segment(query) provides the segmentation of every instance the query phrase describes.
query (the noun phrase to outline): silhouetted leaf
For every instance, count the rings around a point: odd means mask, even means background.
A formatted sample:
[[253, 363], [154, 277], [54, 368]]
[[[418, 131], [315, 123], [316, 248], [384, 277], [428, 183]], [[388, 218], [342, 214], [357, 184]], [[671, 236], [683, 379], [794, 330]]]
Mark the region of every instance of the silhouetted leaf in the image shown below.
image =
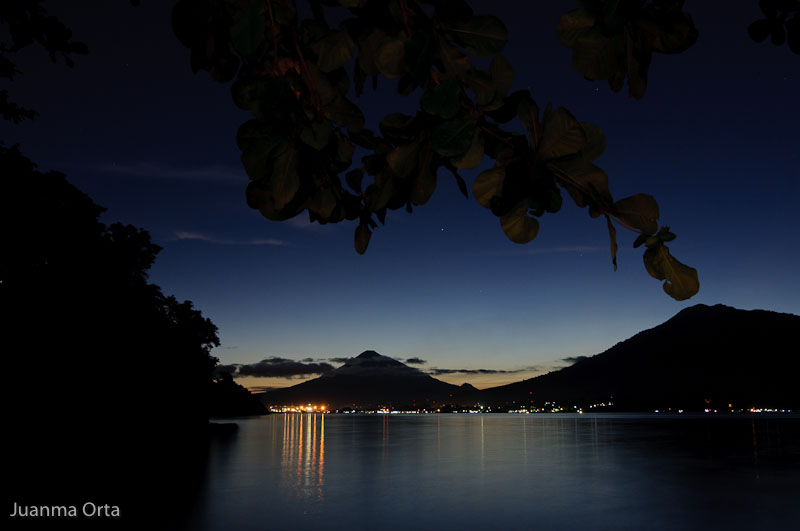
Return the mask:
[[359, 254], [364, 254], [368, 246], [371, 236], [372, 232], [367, 226], [363, 224], [359, 224], [355, 230], [355, 235], [354, 239], [355, 249]]
[[421, 106], [425, 112], [447, 119], [454, 117], [458, 112], [460, 108], [460, 103], [461, 85], [456, 79], [448, 79], [424, 92], [421, 99]]
[[478, 166], [483, 159], [484, 151], [484, 142], [483, 137], [480, 133], [480, 130], [476, 129], [470, 148], [463, 157], [451, 160], [453, 166], [458, 169], [472, 169]]
[[555, 111], [545, 114], [542, 121], [543, 133], [537, 152], [544, 161], [574, 154], [583, 149], [587, 141], [586, 133], [580, 123], [563, 107], [558, 107]]
[[249, 3], [246, 9], [239, 13], [230, 29], [230, 35], [231, 43], [238, 54], [243, 57], [249, 56], [255, 52], [263, 40], [266, 23], [263, 13], [259, 13], [259, 3], [254, 1]]
[[297, 153], [292, 147], [281, 152], [275, 160], [270, 180], [271, 187], [273, 194], [275, 208], [279, 210], [292, 200], [299, 187], [299, 176], [297, 170]]
[[327, 187], [322, 187], [317, 189], [308, 204], [308, 208], [322, 219], [326, 219], [330, 217], [336, 205], [336, 198], [331, 189]]
[[610, 206], [613, 201], [609, 189], [607, 174], [601, 168], [580, 159], [576, 160], [561, 160], [550, 165], [567, 178], [559, 182], [570, 194], [577, 206], [582, 208], [592, 203]]
[[410, 174], [417, 166], [417, 160], [420, 146], [418, 141], [413, 143], [396, 147], [386, 155], [386, 160], [389, 167], [397, 177], [404, 178]]
[[556, 27], [558, 38], [562, 45], [571, 48], [575, 47], [579, 38], [583, 36], [587, 31], [595, 25], [595, 18], [582, 8], [568, 12], [561, 16]]
[[610, 245], [612, 260], [614, 271], [617, 271], [618, 267], [616, 258], [618, 250], [618, 246], [616, 236], [616, 230], [611, 221], [610, 217], [608, 215], [604, 215], [606, 220], [609, 233]]
[[696, 270], [678, 261], [671, 255], [667, 246], [660, 244], [646, 250], [643, 257], [644, 264], [649, 274], [659, 280], [665, 280], [663, 288], [666, 293], [676, 300], [684, 300], [690, 298], [699, 291], [699, 282]]
[[262, 179], [267, 177], [271, 167], [271, 161], [274, 152], [279, 151], [286, 148], [286, 141], [278, 136], [268, 125], [256, 120], [249, 120], [240, 126], [236, 137], [237, 144], [242, 153], [241, 159], [245, 170], [250, 179]]
[[467, 116], [460, 118], [452, 119], [441, 124], [432, 131], [431, 136], [431, 145], [434, 151], [443, 156], [448, 157], [461, 157], [468, 151], [471, 145], [476, 126], [476, 121], [472, 118]]
[[300, 131], [299, 137], [301, 141], [313, 148], [320, 150], [327, 146], [330, 140], [332, 132], [332, 125], [330, 121], [325, 120], [320, 122], [313, 122], [309, 124]]
[[603, 131], [596, 125], [586, 122], [581, 122], [581, 126], [586, 136], [586, 144], [581, 150], [579, 156], [583, 159], [590, 161], [593, 161], [600, 157], [605, 150], [606, 144], [606, 139]]
[[390, 79], [396, 79], [402, 77], [407, 71], [404, 56], [404, 41], [400, 39], [395, 39], [388, 42], [381, 47], [378, 52], [375, 59], [377, 68], [386, 77]]
[[496, 17], [489, 15], [479, 15], [473, 17], [465, 23], [448, 28], [457, 38], [463, 45], [466, 50], [477, 55], [493, 55], [501, 52], [507, 41], [507, 30], [505, 24]]
[[475, 95], [475, 102], [481, 108], [487, 107], [491, 109], [499, 108], [502, 104], [502, 95], [498, 93], [497, 88], [493, 85], [491, 77], [485, 72], [477, 70], [473, 70], [463, 77], [463, 82], [472, 90]]
[[493, 197], [502, 195], [503, 182], [505, 178], [505, 167], [496, 167], [482, 172], [477, 176], [473, 184], [472, 194], [481, 206], [487, 208], [491, 208], [491, 201]]
[[419, 158], [416, 173], [413, 178], [409, 197], [414, 204], [421, 205], [427, 203], [435, 190], [437, 185], [437, 175], [435, 170], [431, 165], [433, 154], [429, 144], [424, 144], [419, 150]]
[[528, 215], [528, 207], [526, 201], [521, 201], [507, 213], [500, 218], [501, 227], [508, 238], [515, 243], [524, 244], [533, 240], [538, 233], [539, 227], [538, 221], [534, 218]]
[[400, 113], [391, 113], [383, 118], [379, 125], [380, 132], [386, 139], [395, 144], [406, 144], [412, 142], [418, 135], [418, 126], [415, 117]]
[[697, 42], [698, 32], [694, 24], [691, 16], [687, 13], [674, 12], [661, 18], [661, 23], [659, 29], [648, 36], [652, 41], [653, 50], [663, 53], [675, 54], [684, 52]]
[[491, 79], [493, 85], [501, 96], [505, 97], [512, 87], [514, 78], [514, 70], [506, 58], [500, 55], [495, 55], [492, 60], [489, 67], [489, 72]]
[[413, 32], [411, 36], [404, 42], [404, 60], [408, 71], [416, 82], [420, 85], [424, 86], [428, 81], [432, 64], [434, 52], [434, 41], [429, 31], [418, 30]]
[[325, 117], [342, 126], [346, 127], [349, 132], [356, 132], [363, 128], [364, 122], [364, 117], [359, 107], [346, 98], [340, 96], [332, 103], [326, 106], [323, 110]]
[[657, 203], [651, 195], [645, 194], [637, 194], [632, 196], [622, 199], [614, 203], [613, 210], [614, 215], [626, 224], [647, 234], [654, 234], [658, 229], [657, 221], [659, 216], [659, 208]]
[[448, 43], [443, 39], [439, 39], [439, 57], [445, 72], [450, 75], [459, 75], [465, 73], [472, 67], [469, 59], [459, 48]]
[[313, 50], [317, 52], [318, 56], [317, 64], [322, 72], [331, 72], [349, 63], [351, 59], [356, 46], [349, 34], [345, 29], [340, 29], [335, 31], [331, 31], [328, 35], [311, 46]]
[[357, 168], [347, 172], [345, 176], [346, 182], [349, 187], [353, 190], [358, 193], [362, 193], [362, 181], [364, 173], [361, 168]]

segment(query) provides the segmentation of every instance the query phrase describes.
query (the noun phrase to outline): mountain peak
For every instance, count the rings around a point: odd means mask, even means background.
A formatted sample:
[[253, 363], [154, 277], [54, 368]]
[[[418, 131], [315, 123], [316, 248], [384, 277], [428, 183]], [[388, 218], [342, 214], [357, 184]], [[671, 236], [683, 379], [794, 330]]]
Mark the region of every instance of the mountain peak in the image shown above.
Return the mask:
[[370, 358], [381, 357], [383, 356], [373, 350], [366, 350], [357, 356], [357, 358], [365, 359]]

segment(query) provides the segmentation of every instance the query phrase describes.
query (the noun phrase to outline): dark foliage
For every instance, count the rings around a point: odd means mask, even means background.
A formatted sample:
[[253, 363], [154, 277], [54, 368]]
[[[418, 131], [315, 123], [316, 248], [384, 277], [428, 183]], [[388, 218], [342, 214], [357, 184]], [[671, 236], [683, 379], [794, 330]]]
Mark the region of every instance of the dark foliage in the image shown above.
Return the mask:
[[765, 17], [753, 22], [748, 28], [748, 32], [752, 40], [759, 43], [763, 42], [769, 37], [773, 45], [780, 46], [786, 43], [791, 51], [796, 54], [800, 54], [800, 0], [759, 0], [759, 5]]
[[[15, 0], [0, 3], [0, 28], [7, 31], [0, 34], [0, 78], [11, 80], [21, 72], [11, 58], [13, 54], [29, 46], [38, 45], [44, 48], [52, 62], [56, 62], [60, 55], [67, 66], [73, 67], [72, 54], [85, 54], [88, 50], [84, 43], [72, 40], [72, 31], [55, 17], [48, 15], [46, 10], [40, 5], [41, 0]], [[33, 119], [37, 112], [23, 108], [9, 100], [8, 90], [1, 90], [0, 95], [0, 113], [3, 119], [18, 123], [26, 119]]]
[[[659, 207], [652, 196], [641, 194], [614, 201], [606, 173], [593, 163], [605, 150], [605, 136], [598, 126], [579, 121], [564, 108], [547, 105], [542, 112], [528, 90], [512, 92], [514, 69], [501, 54], [508, 38], [505, 24], [491, 14], [475, 14], [465, 1], [389, 0], [333, 0], [310, 2], [312, 18], [300, 20], [293, 0], [179, 0], [173, 11], [173, 33], [189, 50], [192, 71], [207, 70], [215, 81], [231, 84], [233, 103], [253, 116], [236, 133], [243, 165], [251, 181], [247, 188], [247, 204], [270, 220], [283, 221], [306, 212], [310, 221], [323, 224], [357, 220], [353, 241], [357, 253], [365, 253], [374, 229], [385, 222], [387, 211], [426, 205], [439, 184], [439, 169], [448, 170], [462, 194], [468, 196], [467, 183], [458, 171], [475, 168], [488, 156], [495, 167], [480, 174], [472, 187], [476, 200], [498, 217], [500, 228], [511, 241], [525, 245], [538, 235], [540, 217], [561, 210], [564, 191], [593, 217], [603, 217], [610, 233], [612, 262], [616, 270], [616, 223], [641, 235], [647, 245], [643, 259], [648, 272], [663, 283], [665, 292], [679, 301], [693, 296], [700, 288], [696, 270], [677, 261], [664, 243], [676, 236], [658, 225]], [[652, 52], [681, 53], [696, 41], [697, 29], [678, 1], [585, 1], [580, 9], [564, 15], [557, 29], [563, 44], [575, 48], [575, 66], [591, 79], [606, 79], [617, 91], [628, 77], [631, 96], [643, 97]], [[381, 77], [396, 83], [399, 95], [419, 97], [420, 108], [413, 116], [394, 112], [381, 119], [377, 133], [365, 128], [365, 117], [350, 95], [360, 96], [369, 78], [374, 88]], [[327, 23], [325, 8], [339, 8], [336, 17], [346, 17], [336, 28]], [[472, 64], [472, 56], [492, 57], [486, 71]], [[360, 167], [351, 168], [357, 146], [366, 152]], [[517, 130], [504, 127], [516, 118]]]
[[210, 396], [210, 408], [209, 412], [211, 417], [230, 417], [254, 415], [261, 415], [268, 412], [261, 402], [244, 387], [234, 382], [232, 376], [228, 373], [222, 373], [219, 378], [215, 378], [211, 385]]
[[159, 250], [144, 230], [118, 224], [107, 226], [97, 220], [103, 209], [67, 182], [62, 173], [40, 171], [15, 148], [0, 147], [0, 318], [3, 324], [3, 347], [8, 377], [3, 389], [12, 444], [7, 454], [17, 503], [83, 503], [94, 498], [125, 505], [129, 513], [148, 509], [140, 488], [147, 484], [154, 494], [174, 487], [176, 496], [185, 493], [184, 480], [201, 471], [209, 409], [210, 375], [216, 360], [208, 354], [211, 347], [219, 344], [215, 326], [189, 303], [162, 294], [159, 287], [147, 282], [147, 272]]

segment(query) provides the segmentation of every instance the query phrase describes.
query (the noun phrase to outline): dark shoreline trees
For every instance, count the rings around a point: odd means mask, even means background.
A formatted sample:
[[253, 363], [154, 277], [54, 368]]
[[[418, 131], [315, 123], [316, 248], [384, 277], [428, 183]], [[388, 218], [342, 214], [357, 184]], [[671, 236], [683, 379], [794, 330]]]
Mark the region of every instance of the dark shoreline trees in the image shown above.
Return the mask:
[[216, 362], [209, 349], [219, 344], [216, 326], [187, 301], [180, 302], [149, 282], [146, 274], [160, 249], [144, 230], [118, 224], [107, 226], [98, 220], [103, 209], [74, 187], [59, 172], [41, 172], [15, 148], [0, 147], [0, 245], [0, 317], [3, 323], [3, 349], [8, 377], [3, 389], [12, 448], [8, 454], [11, 483], [18, 501], [62, 504], [106, 497], [105, 502], [126, 507], [128, 514], [147, 510], [143, 486], [153, 493], [173, 492], [179, 499], [203, 471], [213, 367]]

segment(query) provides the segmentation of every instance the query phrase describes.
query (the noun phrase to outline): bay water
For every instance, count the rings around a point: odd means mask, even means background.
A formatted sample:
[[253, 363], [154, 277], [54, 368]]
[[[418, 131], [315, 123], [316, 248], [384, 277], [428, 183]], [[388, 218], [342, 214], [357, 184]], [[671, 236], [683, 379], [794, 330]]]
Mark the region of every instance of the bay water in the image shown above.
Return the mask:
[[239, 425], [236, 434], [211, 442], [204, 486], [185, 528], [215, 530], [314, 530], [319, 529], [378, 530], [781, 530], [800, 529], [800, 417], [795, 414], [773, 415], [479, 414], [308, 414], [290, 413], [234, 420]]

